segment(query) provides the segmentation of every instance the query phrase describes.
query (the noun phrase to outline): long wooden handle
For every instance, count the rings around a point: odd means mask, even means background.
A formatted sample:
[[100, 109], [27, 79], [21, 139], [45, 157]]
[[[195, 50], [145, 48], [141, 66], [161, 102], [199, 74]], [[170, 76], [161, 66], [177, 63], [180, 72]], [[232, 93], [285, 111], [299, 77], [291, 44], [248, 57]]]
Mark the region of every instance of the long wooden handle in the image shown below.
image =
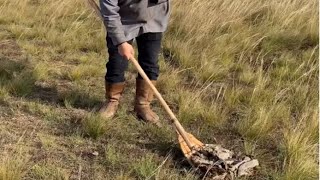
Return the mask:
[[139, 64], [135, 58], [131, 58], [130, 60], [134, 65], [144, 80], [146, 81], [153, 91], [155, 95], [171, 118], [172, 122], [174, 125], [179, 134], [180, 134], [190, 149], [194, 148], [190, 141], [186, 132], [174, 114], [170, 108], [161, 95], [156, 88], [152, 83]]

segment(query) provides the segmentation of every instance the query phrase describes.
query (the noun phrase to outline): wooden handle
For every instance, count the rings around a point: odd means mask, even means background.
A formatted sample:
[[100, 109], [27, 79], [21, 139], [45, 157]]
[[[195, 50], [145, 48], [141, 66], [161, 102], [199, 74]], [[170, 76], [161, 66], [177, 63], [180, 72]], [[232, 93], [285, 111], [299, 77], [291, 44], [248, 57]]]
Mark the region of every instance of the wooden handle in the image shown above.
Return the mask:
[[186, 132], [174, 114], [170, 108], [156, 88], [152, 83], [139, 64], [135, 58], [131, 58], [130, 60], [134, 65], [144, 80], [146, 81], [153, 91], [155, 95], [171, 118], [172, 122], [174, 125], [177, 131], [182, 137], [190, 149], [193, 149], [193, 146], [190, 141]]

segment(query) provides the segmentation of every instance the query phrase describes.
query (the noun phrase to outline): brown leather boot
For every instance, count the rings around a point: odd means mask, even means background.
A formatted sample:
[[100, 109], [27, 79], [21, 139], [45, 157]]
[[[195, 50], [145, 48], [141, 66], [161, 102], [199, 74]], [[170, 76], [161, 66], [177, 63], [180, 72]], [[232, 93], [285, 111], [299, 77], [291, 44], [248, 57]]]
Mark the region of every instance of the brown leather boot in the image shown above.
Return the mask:
[[106, 96], [106, 100], [102, 107], [100, 108], [99, 112], [102, 117], [107, 118], [112, 118], [115, 114], [118, 108], [120, 98], [124, 89], [125, 83], [117, 83], [111, 84], [106, 82], [105, 84]]
[[[161, 126], [160, 122], [159, 121], [159, 117], [156, 113], [151, 110], [150, 105], [151, 101], [153, 100], [153, 96], [154, 94], [152, 90], [147, 83], [147, 82], [141, 79], [137, 79], [136, 82], [136, 94], [134, 111], [137, 113], [137, 116], [146, 122], [148, 122], [156, 124], [157, 126]], [[156, 82], [157, 81], [153, 81], [152, 82], [155, 86]]]

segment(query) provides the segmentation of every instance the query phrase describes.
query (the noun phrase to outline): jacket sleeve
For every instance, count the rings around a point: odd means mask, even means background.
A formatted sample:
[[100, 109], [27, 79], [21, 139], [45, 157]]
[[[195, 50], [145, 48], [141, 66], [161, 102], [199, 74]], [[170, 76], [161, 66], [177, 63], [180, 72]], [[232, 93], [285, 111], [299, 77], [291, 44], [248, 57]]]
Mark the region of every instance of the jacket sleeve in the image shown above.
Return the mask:
[[118, 0], [100, 0], [100, 2], [101, 12], [104, 20], [104, 24], [107, 30], [108, 36], [111, 38], [114, 45], [118, 45], [126, 41], [126, 38], [124, 32], [122, 28], [121, 18], [118, 12], [120, 8], [118, 5]]

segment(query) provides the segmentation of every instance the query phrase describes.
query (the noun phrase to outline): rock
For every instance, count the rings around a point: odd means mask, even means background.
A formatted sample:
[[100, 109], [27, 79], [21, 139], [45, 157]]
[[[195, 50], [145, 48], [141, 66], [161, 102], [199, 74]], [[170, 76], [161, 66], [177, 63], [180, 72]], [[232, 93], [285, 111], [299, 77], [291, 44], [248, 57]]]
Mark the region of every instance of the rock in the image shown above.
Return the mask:
[[253, 168], [259, 166], [259, 164], [258, 160], [254, 159], [253, 160], [246, 162], [240, 165], [238, 169], [238, 173], [237, 176], [239, 177], [247, 175], [251, 175]]
[[206, 144], [203, 148], [196, 152], [192, 155], [190, 160], [192, 161], [194, 166], [198, 168], [199, 172], [201, 172], [206, 175], [206, 179], [225, 180], [231, 180], [238, 177], [242, 176], [251, 175], [253, 171], [253, 168], [259, 165], [258, 161], [247, 156], [236, 155], [231, 151], [220, 146], [215, 144]]
[[241, 161], [234, 165], [230, 168], [231, 171], [235, 171], [243, 164], [250, 161], [251, 159], [249, 157], [245, 157], [244, 160]]
[[92, 154], [92, 155], [97, 156], [100, 154], [96, 151], [95, 150]]

